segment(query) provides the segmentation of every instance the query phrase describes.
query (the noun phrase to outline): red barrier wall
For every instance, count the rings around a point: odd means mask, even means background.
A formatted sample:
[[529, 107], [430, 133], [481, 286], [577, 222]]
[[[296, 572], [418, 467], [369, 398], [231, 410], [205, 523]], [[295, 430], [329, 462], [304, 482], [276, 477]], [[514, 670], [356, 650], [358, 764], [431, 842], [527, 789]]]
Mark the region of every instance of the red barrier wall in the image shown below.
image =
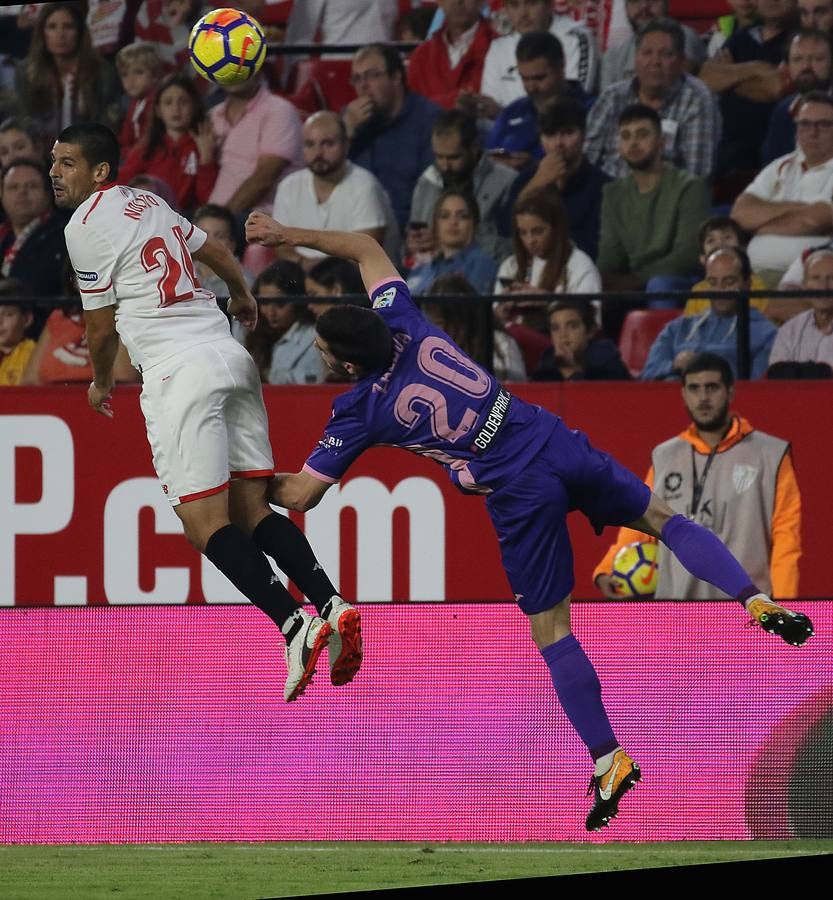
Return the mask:
[[[114, 396], [115, 419], [111, 422], [87, 409], [85, 387], [5, 388], [0, 397], [0, 605], [229, 602], [243, 599], [187, 544], [154, 476], [135, 387], [119, 387]], [[324, 565], [339, 578], [344, 595], [366, 600], [511, 599], [482, 499], [461, 496], [438, 465], [394, 449], [375, 449], [364, 456], [303, 524]], [[822, 597], [831, 593], [826, 557], [833, 528], [833, 486], [829, 447], [833, 429], [833, 384], [776, 382], [739, 384], [734, 408], [757, 427], [791, 441], [804, 504], [801, 595]], [[553, 410], [641, 475], [647, 470], [651, 448], [688, 424], [676, 384], [600, 384], [516, 386], [516, 394]], [[321, 433], [338, 386], [266, 388], [272, 442], [279, 469], [297, 470]], [[578, 597], [597, 597], [589, 575], [615, 534], [611, 528], [599, 539], [580, 514], [570, 517], [575, 552]]]

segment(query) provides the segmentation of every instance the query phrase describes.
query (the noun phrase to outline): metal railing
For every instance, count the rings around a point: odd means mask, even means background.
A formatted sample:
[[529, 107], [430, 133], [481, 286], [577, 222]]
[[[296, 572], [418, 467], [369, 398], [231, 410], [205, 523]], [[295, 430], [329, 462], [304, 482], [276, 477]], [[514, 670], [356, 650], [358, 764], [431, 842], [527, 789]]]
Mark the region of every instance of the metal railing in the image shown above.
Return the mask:
[[[456, 294], [424, 294], [413, 297], [417, 303], [433, 302], [476, 303], [481, 311], [479, 326], [483, 330], [481, 343], [484, 360], [477, 360], [490, 368], [493, 355], [494, 304], [500, 302], [535, 302], [545, 306], [556, 301], [578, 301], [587, 303], [600, 299], [603, 304], [632, 304], [643, 307], [652, 299], [660, 298], [679, 302], [680, 312], [688, 299], [738, 300], [736, 339], [738, 367], [737, 375], [741, 379], [749, 379], [751, 370], [750, 317], [750, 300], [754, 298], [791, 298], [808, 300], [817, 297], [830, 297], [830, 291], [797, 289], [785, 290], [765, 289], [744, 291], [666, 291], [656, 294], [650, 294], [643, 291], [604, 291], [592, 294], [552, 293]], [[80, 299], [72, 297], [40, 297], [0, 297], [0, 305], [16, 305], [36, 311], [57, 309], [80, 309]], [[367, 294], [343, 294], [339, 295], [284, 295], [279, 298], [265, 296], [264, 301], [287, 303], [295, 305], [351, 303], [368, 306]], [[224, 312], [228, 297], [217, 297], [218, 304]]]

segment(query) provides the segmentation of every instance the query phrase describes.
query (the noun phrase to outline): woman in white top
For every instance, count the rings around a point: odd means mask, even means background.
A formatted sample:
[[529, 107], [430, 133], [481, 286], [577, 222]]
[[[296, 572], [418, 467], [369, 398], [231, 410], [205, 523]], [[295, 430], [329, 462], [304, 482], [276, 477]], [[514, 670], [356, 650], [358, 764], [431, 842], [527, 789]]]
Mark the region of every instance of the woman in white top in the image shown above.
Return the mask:
[[[571, 242], [566, 209], [556, 188], [548, 186], [521, 196], [515, 205], [513, 212], [513, 232], [514, 254], [503, 261], [499, 269], [494, 293], [541, 293], [554, 294], [567, 293], [600, 294], [602, 289], [601, 277], [591, 258]], [[538, 325], [537, 318], [544, 322], [546, 315], [546, 302], [499, 303], [498, 315], [505, 322], [512, 321]]]

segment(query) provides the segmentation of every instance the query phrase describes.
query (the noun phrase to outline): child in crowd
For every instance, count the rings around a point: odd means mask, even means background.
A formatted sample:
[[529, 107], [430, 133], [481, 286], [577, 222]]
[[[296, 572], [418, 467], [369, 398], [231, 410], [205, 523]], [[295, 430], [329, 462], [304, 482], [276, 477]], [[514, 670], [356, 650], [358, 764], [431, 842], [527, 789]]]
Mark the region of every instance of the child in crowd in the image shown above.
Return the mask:
[[217, 177], [218, 167], [215, 158], [215, 137], [205, 113], [201, 98], [190, 78], [179, 74], [165, 76], [160, 84], [153, 105], [153, 114], [147, 135], [130, 153], [120, 169], [118, 180], [122, 183], [129, 183], [137, 174], [144, 173], [160, 177], [170, 185], [176, 196], [178, 211], [187, 216], [198, 206], [207, 202]]
[[4, 169], [15, 159], [31, 159], [42, 165], [45, 161], [45, 149], [43, 139], [34, 121], [27, 118], [9, 117], [0, 124], [0, 169]]
[[314, 343], [315, 333], [313, 316], [305, 306], [293, 303], [291, 298], [305, 295], [305, 275], [300, 265], [292, 261], [284, 260], [275, 263], [259, 274], [252, 288], [258, 302], [259, 317], [255, 330], [247, 334], [244, 342], [258, 367], [263, 382], [273, 384], [312, 384], [324, 382], [326, 375], [326, 368]]
[[[35, 347], [35, 341], [26, 337], [26, 331], [32, 325], [33, 317], [32, 312], [17, 304], [0, 302], [0, 386], [11, 386], [19, 384], [29, 359]], [[0, 282], [0, 298], [21, 299], [26, 293], [24, 285], [14, 279], [5, 279]]]
[[[713, 251], [729, 247], [746, 249], [749, 238], [745, 231], [729, 216], [715, 216], [707, 219], [701, 225], [698, 236], [700, 251], [699, 262], [704, 268], [706, 260]], [[750, 305], [757, 309], [773, 322], [779, 324], [808, 307], [808, 303], [799, 298], [751, 297]], [[689, 298], [684, 309], [684, 315], [688, 316], [699, 315], [708, 310], [710, 305], [708, 296]], [[766, 289], [766, 285], [760, 277], [753, 273], [750, 282], [750, 290], [757, 291]], [[707, 281], [703, 280], [693, 286], [694, 291], [704, 291], [708, 289]]]
[[[216, 204], [204, 204], [193, 213], [191, 220], [194, 225], [206, 232], [208, 236], [220, 242], [233, 254], [237, 257], [237, 243], [235, 235], [235, 218], [226, 207]], [[195, 260], [195, 271], [201, 286], [222, 298], [230, 296], [228, 287], [216, 273], [203, 263]], [[250, 286], [255, 278], [244, 268], [243, 274]], [[232, 325], [232, 331], [239, 327], [243, 333], [246, 329], [235, 321]]]
[[152, 116], [155, 92], [163, 73], [162, 59], [153, 43], [139, 41], [121, 48], [115, 58], [116, 67], [121, 81], [123, 91], [129, 99], [129, 103], [118, 138], [122, 153], [125, 157], [144, 137], [147, 133]]

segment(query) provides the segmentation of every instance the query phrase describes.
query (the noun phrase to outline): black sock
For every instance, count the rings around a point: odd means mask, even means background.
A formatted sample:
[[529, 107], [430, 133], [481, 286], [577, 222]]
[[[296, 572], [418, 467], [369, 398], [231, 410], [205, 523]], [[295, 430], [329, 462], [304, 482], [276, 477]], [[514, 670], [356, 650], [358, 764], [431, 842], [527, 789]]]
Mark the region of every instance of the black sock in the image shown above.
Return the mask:
[[273, 572], [265, 557], [249, 537], [235, 525], [229, 524], [215, 531], [206, 544], [205, 555], [253, 604], [264, 612], [280, 628], [300, 607]]
[[338, 592], [317, 560], [307, 539], [301, 530], [287, 517], [273, 512], [260, 521], [252, 535], [255, 544], [265, 553], [274, 559], [276, 564], [298, 587], [320, 613], [327, 602]]

